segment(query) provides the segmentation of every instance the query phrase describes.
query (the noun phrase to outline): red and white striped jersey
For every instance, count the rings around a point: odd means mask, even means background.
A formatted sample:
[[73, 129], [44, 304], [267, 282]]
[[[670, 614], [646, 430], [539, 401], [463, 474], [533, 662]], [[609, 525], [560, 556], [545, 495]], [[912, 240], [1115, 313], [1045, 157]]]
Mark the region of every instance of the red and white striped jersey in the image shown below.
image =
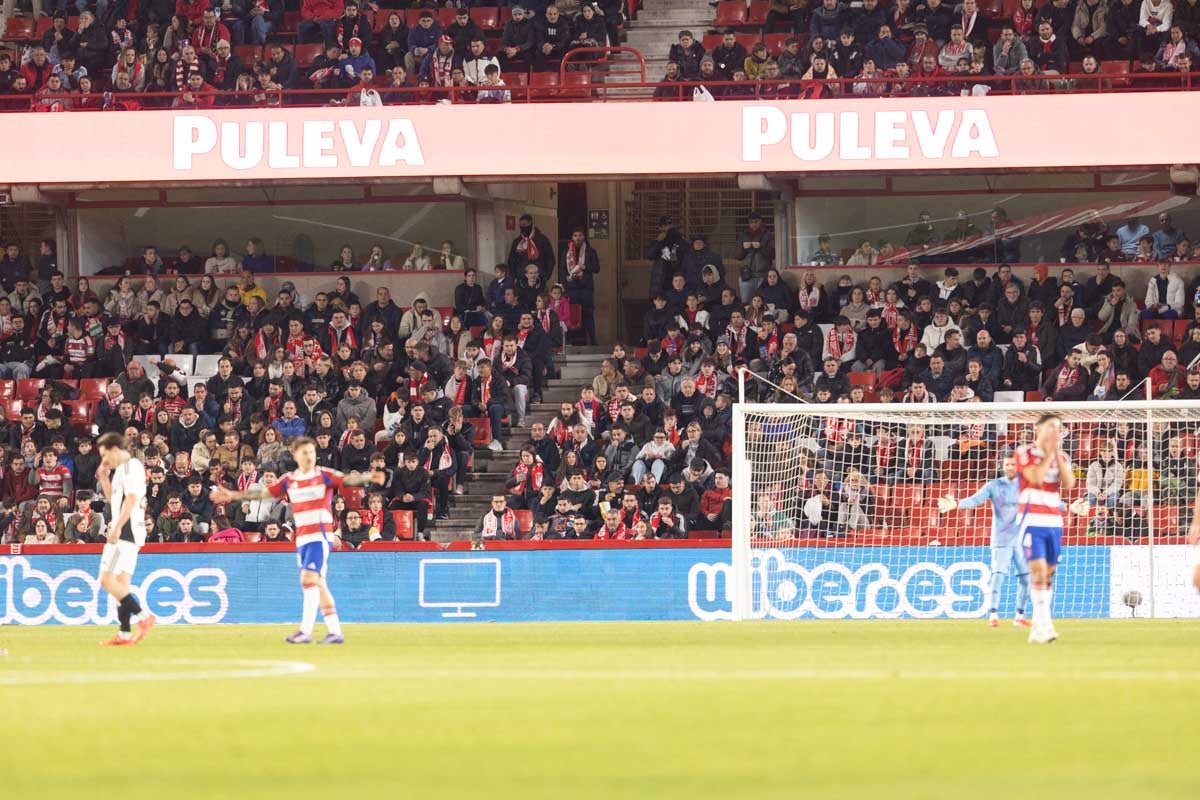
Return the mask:
[[268, 488], [273, 498], [287, 500], [295, 517], [296, 527], [295, 543], [297, 548], [315, 541], [324, 541], [332, 543], [332, 535], [337, 526], [334, 522], [331, 507], [334, 492], [343, 486], [344, 474], [334, 470], [318, 467], [313, 473], [290, 472]]
[[70, 470], [62, 464], [58, 464], [51, 470], [39, 467], [36, 472], [38, 481], [39, 493], [55, 499], [64, 496], [65, 481], [71, 478]]
[[1024, 476], [1024, 470], [1028, 467], [1040, 464], [1046, 457], [1039, 447], [1026, 445], [1016, 449], [1015, 458], [1019, 482], [1018, 507], [1018, 520], [1022, 532], [1029, 527], [1063, 528], [1062, 505], [1059, 484], [1059, 469], [1057, 461], [1051, 464], [1041, 484], [1037, 485], [1029, 483]]

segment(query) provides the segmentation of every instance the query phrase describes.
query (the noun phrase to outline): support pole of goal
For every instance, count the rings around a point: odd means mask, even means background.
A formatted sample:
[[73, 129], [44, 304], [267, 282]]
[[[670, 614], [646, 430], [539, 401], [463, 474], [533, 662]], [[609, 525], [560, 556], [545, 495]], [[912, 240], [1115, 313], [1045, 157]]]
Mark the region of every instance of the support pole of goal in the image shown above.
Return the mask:
[[[732, 619], [738, 621], [749, 619], [752, 615], [750, 565], [750, 530], [752, 481], [751, 476], [751, 465], [747, 456], [746, 441], [746, 412], [744, 403], [739, 403], [733, 407], [732, 452], [731, 461], [732, 517], [731, 567], [727, 577], [727, 591], [731, 600]], [[739, 378], [740, 395], [744, 397], [745, 371], [740, 371]]]
[[[1146, 509], [1148, 552], [1148, 571], [1149, 615], [1151, 619], [1155, 618], [1155, 554], [1154, 550], [1155, 538], [1154, 492], [1155, 486], [1155, 448], [1153, 410], [1148, 408], [1146, 412], [1146, 437], [1147, 461], [1146, 468], [1148, 479]], [[1148, 376], [1145, 381], [1146, 401], [1153, 401], [1152, 384]]]

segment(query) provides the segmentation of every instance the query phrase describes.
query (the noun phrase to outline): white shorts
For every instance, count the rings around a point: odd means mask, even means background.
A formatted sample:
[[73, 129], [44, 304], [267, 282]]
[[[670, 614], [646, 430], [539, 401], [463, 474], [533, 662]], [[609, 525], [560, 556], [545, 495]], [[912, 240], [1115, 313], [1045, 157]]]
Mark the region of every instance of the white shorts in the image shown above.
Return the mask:
[[100, 568], [101, 573], [108, 572], [118, 575], [123, 574], [132, 575], [135, 571], [138, 555], [140, 549], [135, 543], [123, 540], [119, 540], [116, 544], [105, 544], [102, 552]]
[[1193, 571], [1200, 568], [1200, 544], [1190, 546], [1190, 561]]

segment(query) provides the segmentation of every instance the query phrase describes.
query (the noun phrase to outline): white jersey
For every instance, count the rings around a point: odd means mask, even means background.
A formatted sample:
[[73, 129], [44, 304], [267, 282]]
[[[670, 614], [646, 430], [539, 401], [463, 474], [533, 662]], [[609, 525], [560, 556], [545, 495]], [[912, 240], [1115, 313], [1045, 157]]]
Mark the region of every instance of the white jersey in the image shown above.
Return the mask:
[[120, 532], [120, 540], [131, 542], [140, 548], [145, 542], [147, 534], [145, 523], [147, 480], [143, 464], [135, 458], [131, 458], [114, 470], [111, 476], [111, 492], [110, 501], [111, 513], [114, 521], [119, 518], [123, 502], [128, 495], [137, 499], [129, 520]]

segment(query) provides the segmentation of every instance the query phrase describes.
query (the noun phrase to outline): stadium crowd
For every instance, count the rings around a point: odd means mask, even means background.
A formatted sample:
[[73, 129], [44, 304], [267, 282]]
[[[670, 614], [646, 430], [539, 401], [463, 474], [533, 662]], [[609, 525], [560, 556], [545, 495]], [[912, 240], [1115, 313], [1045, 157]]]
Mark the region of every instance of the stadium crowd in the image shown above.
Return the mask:
[[[339, 498], [339, 536], [346, 546], [397, 535], [390, 510], [412, 510], [418, 537], [431, 517], [446, 517], [453, 494], [462, 492], [475, 447], [511, 448], [520, 452], [504, 489], [476, 528], [476, 538], [673, 538], [729, 530], [731, 510], [728, 459], [737, 375], [748, 368], [748, 399], [764, 402], [989, 402], [998, 396], [1107, 401], [1144, 397], [1143, 380], [1160, 399], [1200, 397], [1200, 279], [1185, 287], [1172, 266], [1187, 237], [1163, 214], [1156, 232], [1135, 218], [1116, 228], [1117, 256], [1103, 225], [1083, 225], [1062, 243], [1075, 262], [1053, 276], [1042, 266], [1027, 284], [1005, 263], [931, 269], [910, 261], [899, 280], [823, 283], [814, 269], [797, 268], [797, 286], [774, 266], [775, 241], [760, 215], [747, 220], [733, 276], [702, 234], [687, 238], [664, 217], [645, 254], [652, 260], [652, 303], [636, 346], [615, 343], [596, 375], [546, 421], [535, 419], [523, 438], [531, 403], [539, 403], [566, 337], [593, 344], [597, 254], [579, 229], [559, 252], [528, 215], [487, 286], [448, 249], [429, 267], [464, 271], [451, 299], [416, 295], [405, 309], [381, 286], [373, 299], [355, 297], [348, 276], [330, 276], [330, 288], [305, 299], [288, 280], [270, 298], [255, 278], [272, 260], [254, 239], [238, 257], [220, 240], [203, 261], [186, 248], [164, 262], [150, 246], [101, 298], [82, 277], [70, 289], [57, 267], [51, 241], [33, 263], [10, 243], [0, 264], [0, 375], [9, 394], [4, 532], [6, 541], [95, 541], [99, 527], [88, 508], [96, 485], [94, 435], [121, 431], [148, 465], [155, 541], [219, 541], [251, 531], [271, 540], [288, 534], [287, 508], [270, 501], [213, 507], [209, 488], [271, 483], [289, 466], [288, 439], [313, 435], [326, 467], [385, 470], [386, 482], [377, 493]], [[855, 492], [867, 504], [876, 481], [933, 480], [935, 468], [923, 445], [909, 464], [911, 430], [892, 438], [871, 437], [870, 448], [886, 450], [885, 473], [829, 476], [831, 490]], [[1147, 244], [1155, 250], [1145, 302], [1134, 300], [1110, 268]], [[378, 248], [365, 262], [346, 247], [332, 267], [343, 270], [384, 268], [391, 263]], [[867, 449], [861, 431], [823, 431], [840, 447]], [[419, 250], [402, 262], [408, 270], [427, 267]]]
[[345, 91], [296, 99], [309, 104], [371, 105], [438, 100], [437, 96], [421, 89], [454, 87], [464, 91], [447, 95], [457, 101], [506, 102], [511, 99], [503, 78], [558, 69], [563, 57], [572, 49], [604, 46], [618, 38], [623, 20], [621, 0], [586, 3], [572, 19], [547, 2], [510, 4], [498, 37], [489, 37], [475, 20], [467, 2], [420, 5], [417, 13], [348, 0], [302, 0], [295, 30], [286, 30], [284, 0], [225, 0], [219, 4], [196, 0], [148, 0], [138, 3], [102, 3], [96, 12], [83, 7], [76, 18], [60, 7], [48, 27], [33, 29], [19, 56], [0, 51], [0, 106], [11, 110], [29, 107], [36, 111], [281, 105], [284, 90], [324, 89]]
[[[419, 534], [430, 517], [447, 517], [451, 492], [463, 493], [463, 479], [476, 444], [500, 451], [505, 417], [518, 429], [525, 424], [527, 404], [538, 401], [575, 306], [581, 337], [594, 339], [594, 277], [601, 267], [582, 230], [576, 231], [556, 259], [550, 240], [523, 214], [509, 257], [486, 287], [448, 250], [435, 266], [463, 271], [445, 315], [420, 293], [402, 310], [383, 286], [371, 300], [354, 295], [349, 277], [338, 277], [309, 301], [287, 280], [273, 298], [256, 282], [255, 266], [272, 262], [252, 240], [239, 258], [220, 240], [203, 263], [188, 247], [164, 263], [150, 245], [102, 297], [83, 276], [68, 287], [48, 239], [34, 263], [10, 242], [0, 263], [0, 390], [5, 392], [4, 516], [0, 523], [5, 542], [98, 541], [100, 524], [89, 506], [96, 488], [95, 436], [111, 431], [125, 434], [131, 447], [146, 463], [151, 482], [147, 519], [154, 541], [219, 541], [251, 531], [270, 539], [288, 535], [288, 508], [271, 500], [216, 508], [207, 497], [215, 484], [239, 488], [275, 481], [291, 464], [286, 442], [301, 434], [316, 438], [321, 465], [346, 470], [384, 469], [387, 482], [369, 497], [339, 498], [342, 542], [350, 547], [374, 537], [395, 538], [391, 509], [412, 510]], [[377, 247], [365, 266], [346, 246], [334, 266], [339, 270], [383, 269], [388, 262]], [[409, 255], [407, 269], [431, 268]]]
[[[746, 4], [733, 0], [719, 3], [715, 24], [722, 28], [719, 42], [701, 43], [691, 30], [679, 31], [678, 42], [669, 49], [667, 71], [655, 96], [660, 99], [736, 99], [751, 96], [914, 95], [983, 94], [992, 91], [1033, 92], [1079, 88], [1100, 89], [1129, 84], [1129, 79], [1112, 79], [1115, 74], [1160, 73], [1161, 79], [1138, 79], [1136, 88], [1191, 87], [1190, 79], [1170, 78], [1192, 72], [1199, 56], [1200, 6], [1189, 0], [1049, 0], [1039, 7], [1035, 0], [1026, 0], [981, 8], [978, 1], [909, 0], [845, 2], [841, 0], [771, 0], [761, 23], [763, 34], [786, 29], [793, 34], [773, 42], [738, 33], [756, 21], [746, 18]], [[685, 92], [671, 84], [698, 81]]]

